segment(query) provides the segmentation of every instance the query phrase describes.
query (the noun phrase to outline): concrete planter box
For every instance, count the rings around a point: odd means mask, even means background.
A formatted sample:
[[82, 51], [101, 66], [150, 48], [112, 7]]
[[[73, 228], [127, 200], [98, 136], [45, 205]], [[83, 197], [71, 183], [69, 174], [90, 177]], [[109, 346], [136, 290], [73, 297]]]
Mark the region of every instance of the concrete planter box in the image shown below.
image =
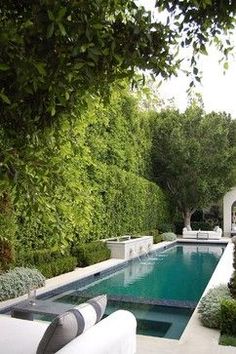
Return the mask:
[[151, 236], [147, 236], [137, 237], [135, 238], [128, 235], [124, 235], [126, 236], [119, 237], [115, 239], [107, 240], [106, 242], [107, 246], [111, 251], [111, 257], [114, 258], [124, 259], [126, 260], [130, 259], [146, 254], [151, 250], [153, 243], [153, 237]]

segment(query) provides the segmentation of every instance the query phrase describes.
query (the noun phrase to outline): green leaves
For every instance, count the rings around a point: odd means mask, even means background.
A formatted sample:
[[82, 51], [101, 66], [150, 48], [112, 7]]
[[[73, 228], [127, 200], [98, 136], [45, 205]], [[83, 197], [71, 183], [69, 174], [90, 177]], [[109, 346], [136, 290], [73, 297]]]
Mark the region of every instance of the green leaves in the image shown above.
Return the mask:
[[9, 65], [2, 63], [0, 63], [0, 71], [6, 71], [10, 69]]
[[10, 105], [11, 103], [8, 97], [2, 92], [0, 92], [0, 97], [3, 102]]
[[154, 129], [153, 160], [155, 179], [164, 189], [170, 193], [173, 202], [181, 213], [185, 213], [198, 208], [203, 208], [220, 199], [225, 193], [235, 182], [232, 177], [235, 166], [235, 148], [236, 144], [230, 139], [230, 133], [233, 128], [234, 124], [225, 114], [216, 113], [206, 114], [202, 109], [199, 103], [193, 102], [191, 106], [182, 114], [172, 109], [166, 110], [156, 115]]

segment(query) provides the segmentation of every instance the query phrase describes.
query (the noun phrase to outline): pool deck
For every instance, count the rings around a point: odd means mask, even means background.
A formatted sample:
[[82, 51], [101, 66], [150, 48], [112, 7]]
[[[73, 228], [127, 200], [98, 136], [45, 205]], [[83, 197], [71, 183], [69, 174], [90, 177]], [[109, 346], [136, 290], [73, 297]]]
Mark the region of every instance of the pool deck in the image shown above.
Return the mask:
[[[184, 332], [179, 340], [168, 339], [138, 335], [137, 336], [137, 350], [136, 354], [236, 354], [236, 348], [234, 347], [218, 345], [219, 335], [220, 335], [219, 331], [207, 328], [202, 326], [198, 318], [197, 310], [196, 308]], [[47, 279], [45, 287], [37, 290], [37, 295], [50, 291], [60, 286], [74, 281], [104, 270], [124, 262], [124, 260], [116, 259], [112, 259], [84, 268], [78, 268], [72, 272], [67, 273], [48, 280]], [[228, 281], [233, 271], [232, 261], [233, 259], [233, 244], [229, 242], [205, 290], [203, 296], [207, 291], [208, 289], [219, 284], [226, 284]], [[5, 301], [0, 303], [0, 310], [10, 306], [28, 298], [24, 295], [16, 299]], [[201, 240], [201, 243], [222, 243], [222, 241], [226, 243], [230, 240], [226, 238], [222, 238], [221, 240], [215, 240], [211, 242]], [[170, 242], [164, 242], [153, 246], [153, 250], [170, 244]], [[182, 242], [195, 243], [199, 240], [193, 240], [179, 239]]]

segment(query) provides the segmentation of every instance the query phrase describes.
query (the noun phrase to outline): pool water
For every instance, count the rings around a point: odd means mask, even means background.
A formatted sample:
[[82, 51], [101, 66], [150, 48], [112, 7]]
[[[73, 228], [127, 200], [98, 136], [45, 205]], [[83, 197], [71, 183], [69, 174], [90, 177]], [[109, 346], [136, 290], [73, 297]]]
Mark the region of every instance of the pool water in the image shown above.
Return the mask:
[[225, 245], [187, 244], [178, 244], [165, 250], [155, 252], [141, 258], [128, 262], [126, 266], [108, 275], [97, 276], [93, 281], [82, 286], [80, 282], [73, 284], [60, 292], [60, 289], [49, 296], [44, 297], [53, 302], [54, 301], [75, 304], [81, 303], [86, 299], [104, 293], [108, 295], [108, 305], [106, 311], [105, 316], [118, 309], [126, 309], [134, 313], [138, 321], [138, 333], [148, 335], [178, 339], [181, 335], [189, 320], [220, 258], [224, 251]]

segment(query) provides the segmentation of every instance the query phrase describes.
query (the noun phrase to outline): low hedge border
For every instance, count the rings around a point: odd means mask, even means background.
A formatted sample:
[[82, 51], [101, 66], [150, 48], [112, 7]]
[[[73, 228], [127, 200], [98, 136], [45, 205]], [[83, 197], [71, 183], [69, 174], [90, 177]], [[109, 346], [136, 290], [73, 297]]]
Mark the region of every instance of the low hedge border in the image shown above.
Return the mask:
[[81, 244], [77, 245], [72, 249], [72, 253], [77, 259], [77, 265], [80, 267], [88, 266], [108, 259], [110, 258], [111, 252], [105, 243], [100, 241], [97, 241], [86, 244]]

